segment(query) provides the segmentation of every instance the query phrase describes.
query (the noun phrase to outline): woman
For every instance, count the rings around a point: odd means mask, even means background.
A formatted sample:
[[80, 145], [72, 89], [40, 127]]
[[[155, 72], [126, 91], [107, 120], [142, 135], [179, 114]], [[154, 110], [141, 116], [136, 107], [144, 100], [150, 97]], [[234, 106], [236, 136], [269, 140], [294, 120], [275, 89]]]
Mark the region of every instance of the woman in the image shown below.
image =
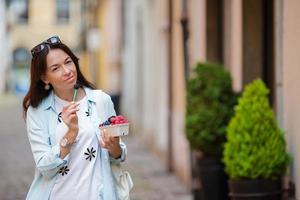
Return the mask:
[[[26, 119], [27, 132], [36, 166], [35, 175], [33, 182], [27, 195], [27, 199], [31, 200], [54, 199], [100, 199], [111, 200], [116, 199], [116, 194], [110, 166], [111, 163], [119, 163], [125, 160], [126, 152], [126, 146], [122, 143], [118, 137], [111, 137], [106, 131], [100, 135], [98, 128], [99, 124], [107, 119], [99, 119], [95, 102], [103, 102], [103, 105], [97, 105], [102, 107], [105, 114], [105, 118], [115, 115], [113, 104], [110, 97], [100, 90], [94, 90], [94, 86], [84, 78], [79, 68], [78, 58], [73, 53], [66, 45], [62, 43], [58, 36], [53, 36], [34, 47], [31, 51], [32, 55], [31, 70], [31, 81], [29, 90], [23, 101], [24, 115]], [[76, 92], [78, 97], [75, 100], [74, 89], [76, 83], [80, 86]], [[100, 101], [96, 98], [102, 98]]]

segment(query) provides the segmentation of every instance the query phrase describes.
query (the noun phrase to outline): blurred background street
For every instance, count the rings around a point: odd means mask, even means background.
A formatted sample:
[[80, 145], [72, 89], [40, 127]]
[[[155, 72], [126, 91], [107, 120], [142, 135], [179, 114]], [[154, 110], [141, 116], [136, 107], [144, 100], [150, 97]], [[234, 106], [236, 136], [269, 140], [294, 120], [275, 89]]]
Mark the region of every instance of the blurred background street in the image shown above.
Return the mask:
[[1, 123], [0, 128], [0, 143], [1, 147], [0, 156], [0, 161], [1, 165], [0, 172], [0, 199], [11, 199], [9, 200], [18, 199], [24, 199], [27, 192], [29, 184], [32, 180], [34, 171], [34, 163], [29, 144], [26, 133], [25, 124], [22, 118], [21, 105], [21, 100], [15, 96], [11, 95], [7, 96], [1, 95], [0, 114], [0, 119]]
[[[250, 149], [240, 154], [251, 152], [246, 158], [257, 157], [258, 148], [270, 148], [259, 152], [278, 152], [283, 154], [273, 156], [265, 170], [257, 169], [255, 164], [251, 167], [241, 158], [237, 165], [232, 157], [227, 159], [229, 165], [246, 167], [233, 172], [248, 172], [241, 175], [240, 179], [248, 178], [252, 171], [263, 171], [268, 175], [281, 171], [278, 180], [284, 179], [275, 192], [285, 191], [286, 199], [300, 199], [300, 148], [300, 78], [300, 58], [299, 54], [300, 44], [300, 0], [295, 0], [0, 0], [0, 200], [24, 199], [33, 178], [34, 164], [22, 116], [21, 101], [28, 91], [30, 80], [31, 49], [35, 46], [51, 36], [58, 35], [63, 42], [69, 46], [79, 59], [81, 71], [87, 79], [111, 96], [118, 114], [124, 115], [130, 123], [130, 136], [124, 138], [128, 145], [129, 155], [125, 166], [132, 175], [135, 186], [131, 194], [132, 200], [190, 200], [221, 200], [228, 199], [228, 187], [227, 180], [234, 177], [229, 174], [223, 161], [223, 148], [227, 142], [227, 125], [235, 114], [233, 102], [245, 91], [246, 86], [259, 78], [269, 92], [265, 97], [265, 107], [270, 109], [271, 120], [262, 118], [257, 123], [249, 120], [247, 114], [242, 124], [252, 125], [235, 134], [237, 142], [232, 143], [243, 147], [242, 142], [251, 140]], [[268, 135], [266, 143], [277, 144], [268, 146], [256, 138], [257, 129], [268, 134], [277, 133], [277, 139]], [[213, 78], [197, 73], [196, 69], [204, 69], [203, 66], [210, 70], [216, 67], [216, 73], [225, 75]], [[283, 166], [274, 164], [278, 156], [288, 157], [283, 150], [285, 148], [292, 159]], [[207, 178], [211, 190], [207, 190], [203, 180], [209, 172], [213, 179]], [[265, 114], [265, 110], [259, 110], [249, 114]], [[224, 184], [220, 184], [216, 174], [223, 178]], [[219, 197], [212, 199], [206, 197], [209, 193]], [[205, 146], [209, 148], [209, 154], [205, 150]], [[275, 131], [268, 129], [275, 126]], [[223, 192], [226, 197], [220, 197]], [[254, 93], [261, 91], [254, 89]], [[203, 126], [199, 128], [201, 121]]]

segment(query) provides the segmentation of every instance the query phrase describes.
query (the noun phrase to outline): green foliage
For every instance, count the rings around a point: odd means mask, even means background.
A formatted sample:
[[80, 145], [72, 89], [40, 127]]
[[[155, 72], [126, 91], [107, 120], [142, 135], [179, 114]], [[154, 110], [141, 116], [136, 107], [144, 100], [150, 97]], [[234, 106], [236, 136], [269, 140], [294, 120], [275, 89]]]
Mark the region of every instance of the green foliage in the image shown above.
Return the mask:
[[241, 98], [238, 100], [238, 104], [235, 108], [235, 114], [228, 125], [227, 134], [228, 141], [226, 142], [224, 150], [224, 158], [225, 168], [231, 179], [235, 180], [248, 179], [274, 179], [278, 178], [285, 173], [290, 160], [290, 158], [286, 151], [286, 145], [282, 130], [279, 128], [273, 112], [269, 104], [268, 97], [269, 92], [264, 83], [259, 78], [246, 86]]
[[187, 96], [186, 119], [186, 135], [193, 149], [200, 150], [207, 156], [222, 157], [223, 145], [226, 140], [226, 127], [233, 113], [233, 107], [236, 101], [236, 96], [232, 89], [232, 84], [230, 75], [224, 68], [224, 66], [210, 63], [198, 63], [195, 68], [191, 77], [187, 83]]

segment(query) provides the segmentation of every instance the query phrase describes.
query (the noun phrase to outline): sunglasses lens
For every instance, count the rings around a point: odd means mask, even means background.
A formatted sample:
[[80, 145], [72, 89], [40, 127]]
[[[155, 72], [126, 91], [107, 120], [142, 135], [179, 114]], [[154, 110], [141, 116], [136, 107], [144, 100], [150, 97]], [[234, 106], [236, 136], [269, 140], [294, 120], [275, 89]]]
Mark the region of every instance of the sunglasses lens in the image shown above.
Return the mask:
[[60, 40], [58, 36], [54, 36], [50, 38], [46, 41], [49, 42], [51, 44], [61, 43], [60, 42]]
[[39, 49], [38, 50], [39, 52], [43, 50], [45, 48], [45, 44], [41, 44], [40, 46], [39, 44]]
[[31, 50], [32, 55], [34, 56], [35, 54], [41, 52], [44, 48], [45, 50], [45, 44], [40, 44], [38, 45]]

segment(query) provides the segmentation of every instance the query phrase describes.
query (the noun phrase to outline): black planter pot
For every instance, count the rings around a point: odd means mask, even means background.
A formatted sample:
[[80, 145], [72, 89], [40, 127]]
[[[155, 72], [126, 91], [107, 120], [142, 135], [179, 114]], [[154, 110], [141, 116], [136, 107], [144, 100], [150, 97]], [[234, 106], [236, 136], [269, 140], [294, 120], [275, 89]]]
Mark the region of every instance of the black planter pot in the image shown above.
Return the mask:
[[229, 196], [230, 196], [232, 200], [280, 200], [281, 198], [281, 180], [247, 180], [233, 181], [231, 180], [227, 183], [229, 183], [229, 189], [230, 191]]
[[197, 159], [197, 164], [203, 192], [204, 199], [207, 200], [225, 200], [229, 199], [228, 196], [228, 187], [227, 183], [228, 179], [225, 173], [223, 164], [217, 159], [213, 158], [200, 158], [202, 159]]

